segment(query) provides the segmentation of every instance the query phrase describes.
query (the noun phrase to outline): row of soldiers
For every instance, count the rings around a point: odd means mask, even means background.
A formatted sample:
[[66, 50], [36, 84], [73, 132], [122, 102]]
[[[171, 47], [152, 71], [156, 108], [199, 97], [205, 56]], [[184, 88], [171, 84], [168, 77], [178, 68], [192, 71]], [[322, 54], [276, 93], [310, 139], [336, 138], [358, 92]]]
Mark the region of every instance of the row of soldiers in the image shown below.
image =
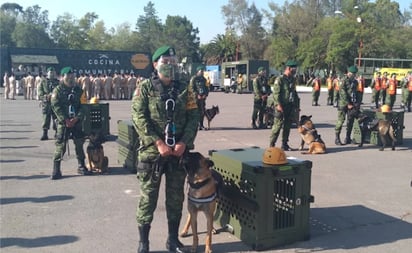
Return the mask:
[[130, 100], [136, 87], [143, 79], [142, 77], [138, 76], [133, 73], [129, 74], [123, 74], [115, 73], [113, 74], [99, 74], [95, 75], [89, 74], [82, 74], [76, 79], [76, 83], [84, 90], [88, 99], [95, 97], [101, 100], [117, 100], [121, 99]]
[[18, 80], [13, 72], [9, 73], [6, 71], [3, 77], [3, 81], [5, 89], [4, 94], [5, 99], [9, 99], [14, 100], [17, 93], [17, 89], [21, 90], [25, 100], [38, 100], [38, 89], [41, 83], [45, 78], [41, 72], [36, 76], [32, 75], [29, 71], [28, 73]]
[[[382, 77], [381, 72], [376, 72], [371, 84], [372, 94], [372, 104], [377, 110], [381, 105], [385, 104], [393, 108], [396, 100], [397, 90], [399, 86], [402, 88], [402, 98], [401, 107], [406, 111], [411, 112], [411, 94], [412, 90], [411, 83], [412, 75], [410, 71], [398, 84], [396, 73], [392, 73], [389, 77], [387, 72], [384, 72]], [[339, 98], [339, 89], [342, 83], [343, 78], [339, 75], [335, 76], [331, 75], [326, 79], [327, 93], [327, 105], [332, 105], [337, 106]], [[308, 81], [307, 86], [312, 86], [312, 106], [319, 106], [319, 101], [321, 86], [321, 79], [319, 75], [315, 77], [314, 74], [311, 79]], [[362, 75], [356, 76], [357, 84], [358, 103], [363, 103], [363, 96], [365, 88], [365, 80]]]

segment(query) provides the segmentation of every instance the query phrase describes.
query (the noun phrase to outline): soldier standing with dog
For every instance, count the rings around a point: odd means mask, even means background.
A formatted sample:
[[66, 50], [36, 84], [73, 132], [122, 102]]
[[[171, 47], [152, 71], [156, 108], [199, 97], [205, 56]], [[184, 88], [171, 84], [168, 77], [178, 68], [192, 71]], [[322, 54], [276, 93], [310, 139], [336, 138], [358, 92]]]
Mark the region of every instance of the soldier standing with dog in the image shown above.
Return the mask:
[[140, 147], [138, 153], [137, 175], [139, 182], [141, 194], [137, 209], [136, 216], [140, 238], [137, 253], [149, 253], [149, 233], [157, 203], [162, 173], [165, 174], [166, 210], [168, 222], [168, 238], [165, 246], [169, 252], [183, 252], [183, 245], [178, 239], [178, 232], [181, 219], [184, 196], [184, 186], [186, 174], [182, 161], [183, 155], [189, 150], [193, 149], [199, 120], [199, 112], [193, 87], [179, 80], [177, 71], [178, 65], [175, 49], [169, 46], [162, 46], [156, 50], [152, 57], [154, 70], [151, 78], [144, 80], [136, 90], [131, 107], [133, 124], [140, 138]]
[[54, 88], [58, 86], [59, 82], [55, 77], [55, 70], [52, 66], [47, 69], [47, 78], [41, 82], [38, 91], [39, 98], [41, 102], [42, 107], [43, 121], [42, 127], [43, 131], [43, 134], [40, 139], [41, 141], [48, 140], [48, 131], [50, 128], [50, 124], [52, 120], [53, 130], [57, 131], [55, 120], [56, 117], [52, 111], [51, 104], [51, 98]]
[[209, 91], [209, 90], [206, 84], [207, 82], [206, 78], [204, 76], [204, 70], [205, 70], [204, 66], [198, 66], [196, 69], [196, 75], [191, 78], [190, 83], [190, 84], [193, 88], [195, 94], [200, 116], [199, 118], [199, 122], [198, 129], [201, 130], [205, 129], [203, 121], [204, 121], [206, 103], [206, 99], [208, 95]]
[[[345, 77], [339, 90], [338, 118], [335, 128], [335, 144], [340, 145], [351, 144], [351, 134], [353, 126], [354, 120], [359, 116], [360, 104], [359, 98], [358, 83], [355, 77], [358, 70], [356, 66], [352, 66], [348, 68], [347, 76]], [[347, 121], [346, 136], [344, 144], [340, 139], [340, 134], [344, 121], [347, 116]]]
[[300, 110], [300, 99], [297, 93], [296, 88], [296, 78], [297, 62], [290, 60], [286, 62], [286, 66], [283, 75], [276, 78], [273, 88], [273, 97], [275, 109], [275, 115], [274, 122], [271, 133], [270, 138], [270, 147], [274, 147], [281, 130], [283, 127], [282, 138], [282, 149], [286, 151], [290, 151], [292, 150], [288, 144], [288, 140], [290, 132], [291, 125], [293, 120], [296, 116], [296, 112]]
[[76, 85], [74, 75], [70, 67], [66, 67], [61, 70], [62, 80], [60, 84], [53, 90], [51, 98], [51, 107], [57, 119], [56, 148], [53, 159], [54, 164], [51, 179], [53, 180], [62, 178], [61, 169], [61, 161], [65, 152], [68, 139], [72, 138], [75, 146], [76, 155], [78, 162], [78, 173], [82, 175], [89, 175], [92, 173], [85, 168], [85, 154], [83, 149], [83, 145], [85, 141], [82, 129], [83, 111], [83, 104], [87, 103], [86, 95], [80, 86]]

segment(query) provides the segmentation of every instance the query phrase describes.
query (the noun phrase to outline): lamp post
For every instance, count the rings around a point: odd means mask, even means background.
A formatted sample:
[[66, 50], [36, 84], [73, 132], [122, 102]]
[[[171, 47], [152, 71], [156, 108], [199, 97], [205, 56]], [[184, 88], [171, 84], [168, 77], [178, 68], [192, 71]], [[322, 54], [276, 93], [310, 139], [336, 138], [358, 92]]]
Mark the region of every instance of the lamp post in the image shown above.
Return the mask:
[[[358, 68], [360, 68], [361, 64], [361, 59], [363, 46], [362, 31], [362, 23], [363, 21], [361, 17], [359, 16], [355, 17], [348, 13], [343, 13], [342, 11], [338, 10], [337, 10], [333, 13], [340, 15], [342, 15], [348, 17], [352, 19], [356, 19], [357, 23], [361, 24], [360, 25], [360, 38], [358, 48], [358, 64], [357, 62]], [[360, 7], [356, 5], [355, 7], [354, 5], [354, 9], [358, 10], [359, 8]]]

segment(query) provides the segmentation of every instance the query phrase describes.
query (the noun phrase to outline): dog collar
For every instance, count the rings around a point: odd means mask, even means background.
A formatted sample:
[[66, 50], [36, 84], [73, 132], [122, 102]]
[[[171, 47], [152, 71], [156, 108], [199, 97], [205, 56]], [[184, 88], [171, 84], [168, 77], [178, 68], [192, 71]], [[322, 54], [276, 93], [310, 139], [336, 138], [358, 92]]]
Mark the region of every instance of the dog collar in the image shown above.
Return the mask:
[[194, 203], [195, 203], [199, 204], [212, 202], [217, 197], [217, 193], [215, 191], [211, 196], [202, 198], [195, 198], [189, 195], [188, 196], [188, 200]]
[[189, 182], [190, 187], [194, 189], [199, 189], [205, 185], [209, 182], [211, 178], [210, 177], [205, 180], [201, 182], [195, 183], [193, 183]]

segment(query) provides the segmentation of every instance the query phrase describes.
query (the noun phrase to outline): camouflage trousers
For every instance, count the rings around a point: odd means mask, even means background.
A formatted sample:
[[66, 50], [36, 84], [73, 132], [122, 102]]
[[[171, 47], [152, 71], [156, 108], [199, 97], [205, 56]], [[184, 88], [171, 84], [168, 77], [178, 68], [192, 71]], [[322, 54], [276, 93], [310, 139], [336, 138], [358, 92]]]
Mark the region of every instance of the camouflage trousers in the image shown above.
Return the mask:
[[283, 127], [282, 138], [282, 143], [288, 142], [289, 138], [290, 131], [293, 120], [295, 116], [294, 113], [294, 107], [290, 105], [288, 106], [284, 106], [283, 109], [283, 114], [281, 117], [277, 117], [275, 113], [274, 123], [272, 127], [270, 138], [270, 146], [275, 146], [275, 144], [277, 140], [280, 133], [280, 131]]
[[263, 124], [263, 118], [267, 105], [267, 100], [259, 99], [254, 99], [252, 117], [252, 122], [254, 122], [255, 123], [258, 118], [259, 121], [259, 125]]
[[[182, 215], [182, 209], [184, 198], [184, 186], [186, 175], [184, 168], [179, 163], [179, 158], [167, 158], [166, 159], [162, 166], [165, 179], [165, 203], [168, 222], [177, 222], [179, 225]], [[157, 178], [154, 175], [154, 166], [150, 166], [142, 171], [138, 165], [138, 170], [137, 177], [139, 181], [140, 189], [140, 197], [136, 213], [136, 220], [139, 225], [149, 224], [152, 222], [155, 210], [157, 206], [162, 175]]]
[[47, 103], [43, 102], [42, 107], [43, 121], [42, 125], [42, 129], [50, 129], [50, 124], [53, 119], [53, 129], [56, 130], [57, 130], [54, 121], [56, 118], [51, 108], [51, 107], [50, 103]]
[[347, 115], [347, 129], [346, 133], [347, 137], [349, 137], [352, 131], [353, 126], [355, 118], [355, 117], [350, 115], [347, 111], [343, 110], [338, 110], [338, 119], [335, 128], [335, 133], [340, 134], [342, 127], [346, 117]]
[[85, 154], [83, 149], [83, 145], [85, 141], [84, 136], [82, 129], [81, 122], [79, 122], [72, 128], [68, 128], [64, 125], [59, 123], [57, 126], [56, 141], [55, 145], [56, 147], [53, 159], [53, 161], [61, 161], [66, 151], [66, 145], [70, 138], [72, 138], [74, 143], [75, 149], [76, 157], [79, 161], [83, 161], [85, 158]]

